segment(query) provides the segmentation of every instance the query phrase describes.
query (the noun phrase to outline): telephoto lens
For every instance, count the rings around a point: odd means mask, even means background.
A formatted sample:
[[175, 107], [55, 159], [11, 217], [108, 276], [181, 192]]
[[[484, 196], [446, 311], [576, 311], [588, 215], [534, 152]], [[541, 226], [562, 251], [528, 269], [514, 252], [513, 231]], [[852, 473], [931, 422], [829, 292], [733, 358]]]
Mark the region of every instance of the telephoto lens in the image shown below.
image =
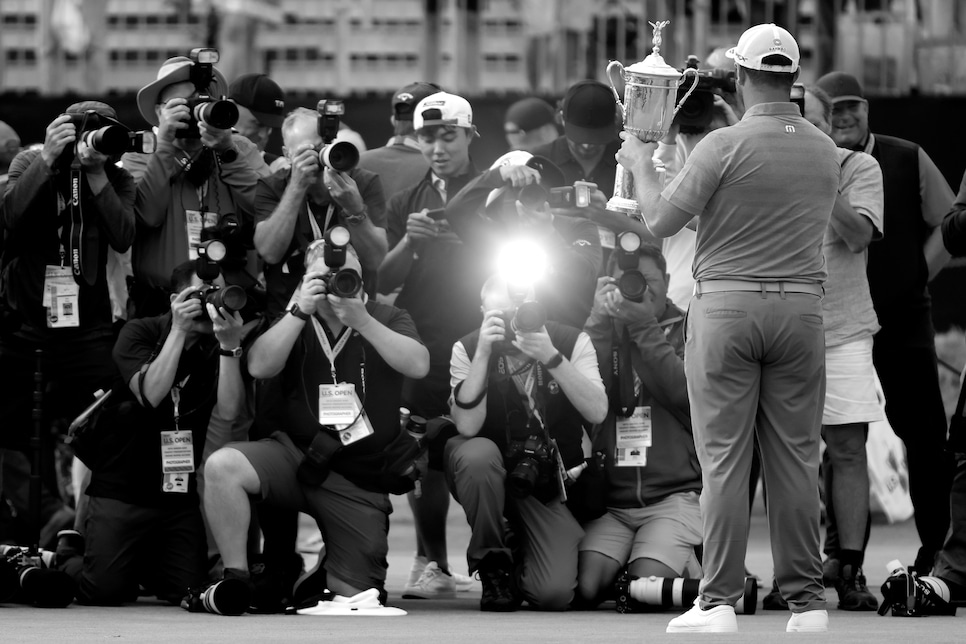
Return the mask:
[[230, 285], [223, 288], [217, 288], [208, 292], [205, 298], [206, 304], [212, 304], [217, 312], [221, 308], [225, 308], [228, 313], [234, 313], [239, 311], [245, 307], [248, 301], [247, 294], [243, 288], [237, 285]]
[[[624, 571], [619, 577], [615, 585], [616, 605], [617, 612], [624, 613], [650, 612], [675, 608], [679, 609], [689, 607], [699, 595], [700, 579], [668, 578], [652, 576], [645, 578], [639, 578]], [[735, 606], [736, 612], [744, 614], [755, 614], [757, 607], [757, 580], [749, 575], [745, 580], [744, 593]]]
[[116, 125], [110, 125], [95, 130], [91, 130], [83, 133], [81, 140], [87, 145], [96, 151], [105, 155], [112, 156], [121, 154], [127, 150], [130, 142], [129, 133], [124, 127]]
[[337, 141], [330, 144], [323, 146], [319, 153], [319, 160], [322, 165], [330, 170], [342, 172], [347, 172], [355, 168], [358, 163], [360, 158], [360, 154], [358, 150], [352, 143], [345, 141]]
[[547, 320], [546, 311], [541, 303], [534, 301], [519, 304], [511, 321], [511, 327], [514, 333], [527, 333], [539, 331], [545, 324]]
[[326, 279], [326, 284], [328, 292], [339, 297], [350, 298], [357, 296], [362, 290], [363, 285], [361, 276], [354, 269], [346, 268], [329, 274]]
[[215, 128], [222, 129], [229, 129], [235, 125], [239, 118], [239, 112], [237, 107], [232, 101], [224, 100], [205, 100], [195, 105], [192, 111], [194, 118], [198, 121]]

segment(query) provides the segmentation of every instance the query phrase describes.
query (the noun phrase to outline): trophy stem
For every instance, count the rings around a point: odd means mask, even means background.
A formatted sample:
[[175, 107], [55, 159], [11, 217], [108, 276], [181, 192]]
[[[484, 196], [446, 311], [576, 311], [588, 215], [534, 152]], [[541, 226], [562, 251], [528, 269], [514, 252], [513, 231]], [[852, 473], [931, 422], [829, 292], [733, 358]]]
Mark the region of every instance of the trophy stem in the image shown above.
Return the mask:
[[607, 203], [606, 210], [634, 217], [640, 216], [641, 212], [636, 197], [634, 189], [633, 175], [622, 166], [618, 165], [615, 180], [613, 196]]

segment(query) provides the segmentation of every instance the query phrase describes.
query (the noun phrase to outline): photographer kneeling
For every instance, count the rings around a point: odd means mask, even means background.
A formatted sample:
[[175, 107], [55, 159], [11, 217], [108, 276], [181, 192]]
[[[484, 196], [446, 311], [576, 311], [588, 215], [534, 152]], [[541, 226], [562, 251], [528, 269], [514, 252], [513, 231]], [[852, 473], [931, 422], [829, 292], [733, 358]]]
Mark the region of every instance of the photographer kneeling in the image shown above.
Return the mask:
[[[246, 545], [251, 514], [250, 499], [310, 514], [316, 520], [325, 540], [324, 585], [336, 595], [311, 610], [316, 614], [332, 614], [351, 607], [376, 608], [385, 602], [384, 586], [387, 570], [389, 497], [395, 478], [389, 461], [409, 436], [400, 430], [398, 410], [403, 377], [422, 378], [428, 371], [429, 357], [407, 312], [366, 299], [362, 292], [361, 263], [348, 243], [348, 229], [337, 225], [306, 250], [306, 273], [286, 312], [252, 346], [247, 363], [250, 374], [259, 380], [279, 376], [284, 397], [269, 414], [279, 423], [270, 437], [254, 442], [232, 443], [213, 454], [206, 463], [205, 511], [225, 567], [225, 578], [249, 579]], [[378, 601], [371, 589], [380, 591]]]
[[197, 262], [184, 262], [171, 275], [170, 312], [161, 316], [132, 320], [124, 326], [112, 353], [122, 382], [114, 388], [110, 402], [91, 429], [74, 443], [78, 454], [93, 472], [86, 493], [90, 498], [83, 530], [86, 551], [76, 535], [61, 537], [57, 550], [58, 565], [78, 581], [78, 602], [109, 606], [137, 600], [140, 585], [163, 600], [177, 604], [187, 588], [202, 585], [207, 576], [206, 539], [197, 495], [195, 470], [199, 468], [210, 417], [214, 411], [227, 420], [234, 419], [246, 402], [239, 364], [242, 322], [237, 310], [232, 311], [221, 276], [204, 283], [197, 274]]
[[[577, 547], [584, 533], [564, 503], [565, 479], [576, 478], [584, 464], [582, 418], [592, 424], [605, 420], [607, 403], [591, 339], [577, 329], [551, 322], [539, 325], [532, 301], [516, 307], [508, 281], [496, 275], [488, 280], [482, 290], [484, 318], [481, 328], [454, 344], [450, 377], [454, 387], [451, 411], [460, 435], [447, 443], [444, 457], [447, 478], [453, 494], [462, 505], [472, 530], [467, 556], [470, 571], [479, 571], [483, 587], [481, 611], [514, 611], [524, 598], [533, 609], [564, 610], [570, 605], [577, 583]], [[506, 510], [519, 546], [511, 542], [503, 521]]]
[[[592, 607], [606, 599], [621, 569], [626, 566], [629, 578], [681, 578], [690, 565], [703, 536], [699, 503], [701, 474], [691, 432], [690, 409], [684, 369], [684, 313], [667, 298], [667, 277], [665, 260], [657, 246], [641, 242], [634, 232], [621, 235], [608, 266], [608, 277], [601, 278], [592, 313], [584, 328], [596, 347], [611, 407], [606, 420], [595, 432], [592, 443], [596, 454], [603, 456], [607, 482], [605, 496], [607, 512], [584, 526], [587, 533], [580, 545], [578, 593], [583, 606]], [[629, 612], [644, 608], [633, 602], [622, 603], [618, 596], [618, 611]]]

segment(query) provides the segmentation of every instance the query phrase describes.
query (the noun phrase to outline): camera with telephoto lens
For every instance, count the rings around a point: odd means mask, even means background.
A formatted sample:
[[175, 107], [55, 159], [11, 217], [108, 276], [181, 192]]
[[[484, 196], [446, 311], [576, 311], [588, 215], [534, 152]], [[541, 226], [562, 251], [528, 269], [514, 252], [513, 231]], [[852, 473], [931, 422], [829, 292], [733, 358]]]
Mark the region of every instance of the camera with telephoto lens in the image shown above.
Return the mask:
[[345, 114], [344, 102], [340, 100], [323, 99], [318, 101], [317, 107], [318, 117], [318, 133], [323, 142], [323, 147], [318, 151], [320, 164], [333, 171], [346, 172], [352, 169], [358, 164], [360, 157], [358, 149], [351, 143], [344, 141], [335, 141], [340, 131], [341, 117]]
[[623, 272], [617, 283], [618, 289], [624, 299], [633, 302], [639, 303], [643, 301], [643, 296], [647, 289], [647, 280], [638, 268], [639, 264], [639, 256], [638, 252], [642, 243], [639, 235], [631, 231], [627, 231], [618, 235], [616, 248], [617, 258], [617, 265]]
[[195, 265], [195, 272], [204, 284], [185, 299], [198, 299], [203, 303], [202, 312], [195, 318], [201, 320], [210, 319], [206, 304], [212, 304], [217, 312], [223, 308], [230, 314], [240, 311], [248, 304], [248, 297], [245, 289], [237, 285], [229, 285], [222, 288], [212, 282], [221, 274], [223, 266], [230, 262], [230, 249], [238, 230], [238, 222], [234, 215], [226, 215], [214, 226], [202, 229], [201, 242], [197, 249], [198, 255]]
[[0, 547], [0, 602], [14, 601], [20, 603], [25, 603], [47, 608], [62, 608], [70, 604], [76, 596], [77, 588], [74, 579], [65, 572], [51, 567], [53, 553], [45, 550], [32, 550], [19, 546], [5, 545]]
[[554, 464], [553, 448], [542, 434], [537, 432], [532, 432], [523, 440], [510, 440], [505, 456], [508, 473], [506, 483], [508, 493], [515, 498], [521, 499], [530, 496], [537, 489], [543, 487], [551, 482]]
[[[696, 56], [691, 55], [687, 58], [686, 69], [697, 69], [698, 82], [695, 90], [682, 105], [674, 118], [674, 122], [679, 124], [681, 134], [697, 134], [705, 131], [710, 124], [713, 116], [713, 107], [715, 90], [734, 94], [736, 91], [735, 70], [726, 71], [721, 69], [706, 69], [702, 70], [698, 68], [699, 60]], [[683, 83], [677, 92], [676, 103], [680, 103], [690, 89], [693, 83]]]
[[353, 268], [343, 268], [346, 261], [348, 245], [351, 237], [348, 229], [343, 226], [334, 226], [325, 233], [323, 238], [312, 243], [308, 248], [305, 255], [305, 268], [308, 269], [321, 255], [325, 265], [332, 270], [323, 278], [326, 285], [327, 292], [339, 297], [348, 298], [356, 297], [363, 289], [362, 276]]
[[214, 97], [209, 94], [210, 88], [215, 79], [213, 65], [219, 61], [218, 49], [206, 48], [195, 48], [188, 54], [192, 62], [188, 78], [195, 88], [195, 94], [186, 100], [190, 115], [187, 127], [176, 131], [176, 138], [200, 138], [199, 123], [204, 123], [208, 126], [219, 129], [231, 129], [237, 122], [240, 115], [236, 104], [224, 97]]
[[[76, 141], [83, 142], [95, 151], [108, 156], [119, 156], [127, 152], [146, 153], [154, 153], [156, 145], [156, 139], [154, 133], [150, 131], [132, 131], [117, 120], [99, 114], [93, 110], [88, 110], [82, 114], [74, 113], [68, 115], [71, 123], [76, 127]], [[74, 148], [68, 145], [63, 154], [64, 159], [73, 159]]]
[[521, 284], [509, 283], [507, 288], [510, 299], [513, 304], [513, 308], [502, 313], [502, 317], [504, 324], [504, 342], [507, 346], [514, 340], [517, 333], [529, 333], [538, 331], [546, 324], [547, 316], [545, 307], [535, 300], [525, 301], [528, 294], [528, 287]]
[[883, 616], [891, 610], [892, 616], [909, 617], [917, 617], [931, 615], [956, 615], [956, 607], [941, 596], [933, 582], [939, 581], [933, 577], [920, 578], [914, 570], [908, 570], [897, 560], [892, 560], [885, 567], [891, 572], [881, 587], [883, 599], [877, 613]]

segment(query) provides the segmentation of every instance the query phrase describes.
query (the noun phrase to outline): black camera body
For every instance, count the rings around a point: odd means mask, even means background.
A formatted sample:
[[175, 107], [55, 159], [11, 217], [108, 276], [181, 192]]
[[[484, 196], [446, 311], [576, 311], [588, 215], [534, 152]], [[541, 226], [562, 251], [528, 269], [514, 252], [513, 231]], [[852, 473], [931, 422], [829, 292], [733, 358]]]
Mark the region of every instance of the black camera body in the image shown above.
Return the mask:
[[306, 252], [304, 261], [306, 270], [317, 260], [320, 253], [326, 266], [330, 268], [330, 272], [323, 278], [326, 285], [327, 292], [339, 297], [348, 298], [356, 297], [363, 290], [363, 281], [361, 275], [355, 270], [351, 268], [344, 268], [347, 256], [347, 248], [351, 237], [348, 229], [343, 226], [332, 226], [325, 234], [322, 240], [317, 240], [310, 245]]
[[188, 127], [177, 130], [177, 138], [194, 139], [200, 138], [199, 122], [218, 129], [229, 129], [237, 123], [239, 116], [238, 107], [225, 97], [214, 97], [209, 95], [210, 87], [215, 79], [213, 66], [219, 59], [218, 50], [210, 48], [195, 48], [188, 55], [192, 62], [188, 78], [195, 88], [195, 95], [186, 100], [190, 115]]
[[504, 456], [507, 472], [506, 484], [508, 493], [515, 498], [523, 499], [539, 491], [546, 491], [553, 479], [554, 455], [553, 448], [542, 433], [532, 432], [524, 440], [510, 440]]
[[335, 142], [340, 130], [341, 118], [345, 112], [344, 102], [340, 100], [322, 99], [317, 102], [318, 119], [317, 130], [323, 142], [323, 147], [318, 151], [320, 164], [333, 171], [348, 172], [358, 164], [360, 156], [358, 149], [351, 143], [344, 141]]
[[[722, 92], [735, 94], [736, 90], [736, 75], [733, 70], [727, 71], [720, 69], [698, 69], [698, 58], [692, 55], [687, 58], [686, 69], [697, 69], [697, 86], [694, 91], [681, 106], [674, 119], [683, 134], [694, 134], [704, 132], [711, 123], [713, 113], [713, 98], [716, 90]], [[676, 102], [680, 103], [690, 89], [693, 82], [685, 81], [677, 92]]]

